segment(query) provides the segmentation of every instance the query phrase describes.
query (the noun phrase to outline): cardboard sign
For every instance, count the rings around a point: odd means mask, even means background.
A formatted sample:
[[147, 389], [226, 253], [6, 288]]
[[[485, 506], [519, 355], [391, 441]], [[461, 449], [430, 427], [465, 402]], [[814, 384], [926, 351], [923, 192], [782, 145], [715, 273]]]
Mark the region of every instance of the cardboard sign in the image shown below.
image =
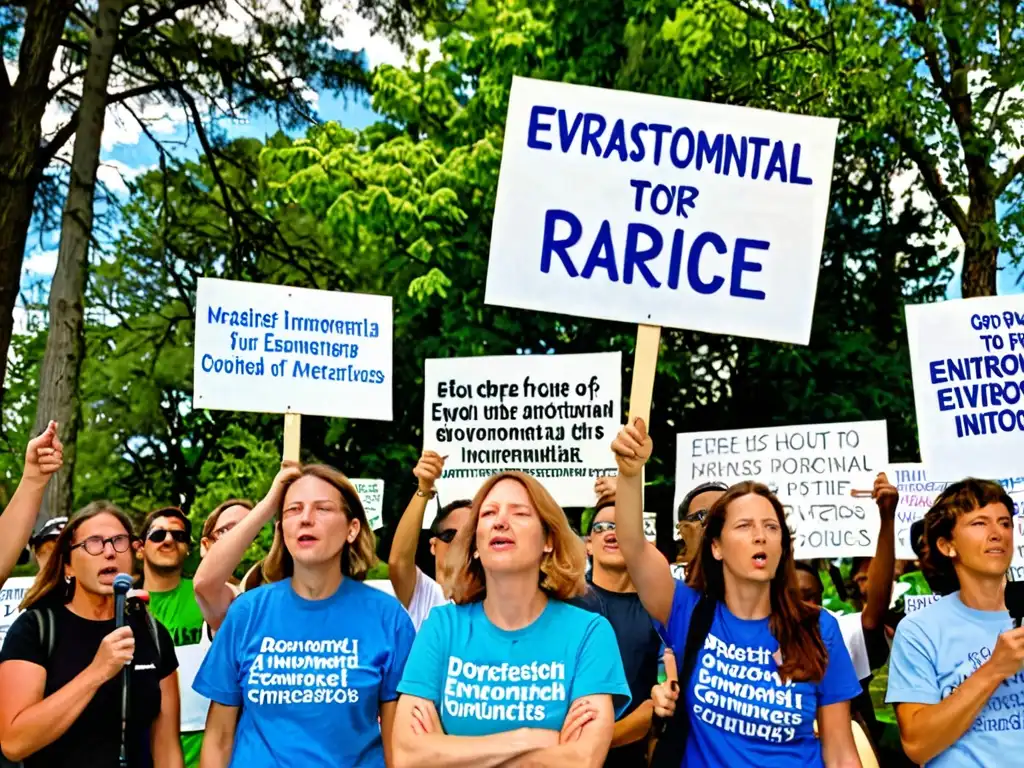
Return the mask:
[[1, 647], [8, 631], [20, 614], [18, 607], [35, 580], [35, 577], [14, 577], [8, 579], [0, 589], [0, 645]]
[[957, 478], [968, 476], [993, 478], [1024, 474], [1024, 339], [1024, 295], [1015, 295], [950, 301], [906, 307], [907, 330], [911, 359], [919, 439], [923, 463], [938, 476]]
[[351, 479], [350, 481], [355, 487], [364, 508], [371, 530], [377, 530], [383, 527], [383, 503], [384, 481], [379, 479]]
[[777, 494], [786, 511], [788, 524], [794, 535], [794, 551], [797, 559], [873, 555], [877, 542], [879, 519], [877, 507], [871, 498], [851, 498], [850, 490], [870, 490], [878, 472], [883, 471], [889, 462], [885, 421], [858, 422], [688, 433], [677, 436], [676, 509], [690, 489], [703, 482], [718, 481], [731, 485], [744, 480], [755, 480], [766, 484]]
[[895, 558], [905, 560], [917, 560], [909, 537], [910, 529], [914, 522], [923, 518], [938, 496], [951, 482], [930, 477], [923, 464], [892, 464], [887, 472], [890, 482], [899, 490], [900, 498], [896, 512], [895, 529], [896, 549]]
[[472, 498], [485, 478], [505, 470], [521, 470], [537, 477], [560, 505], [585, 507], [593, 504], [595, 478], [618, 474], [609, 446], [621, 423], [621, 353], [538, 355], [434, 359], [425, 360], [424, 447], [447, 457], [444, 472], [436, 486], [443, 505], [459, 498]]
[[392, 297], [312, 290], [303, 288], [202, 278], [197, 288], [193, 408], [392, 420]]
[[809, 340], [829, 196], [838, 120], [834, 120], [516, 77], [511, 89], [492, 232], [485, 301], [491, 304], [565, 314], [806, 344]]

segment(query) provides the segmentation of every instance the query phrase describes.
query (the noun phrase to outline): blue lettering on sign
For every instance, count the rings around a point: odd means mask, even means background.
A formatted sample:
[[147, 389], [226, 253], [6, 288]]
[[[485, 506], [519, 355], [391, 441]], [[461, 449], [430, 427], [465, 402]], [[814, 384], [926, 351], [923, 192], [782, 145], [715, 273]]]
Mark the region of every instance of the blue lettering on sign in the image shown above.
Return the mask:
[[[662, 286], [660, 275], [665, 274], [669, 289], [678, 289], [684, 248], [685, 231], [677, 227], [674, 231], [668, 255], [668, 267], [664, 267], [665, 237], [658, 228], [645, 223], [635, 222], [628, 224], [620, 258], [616, 253], [616, 243], [608, 220], [602, 221], [588, 251], [577, 250], [578, 258], [587, 253], [586, 259], [579, 268], [570, 251], [583, 242], [584, 226], [576, 215], [564, 209], [551, 209], [546, 212], [541, 250], [540, 270], [547, 275], [556, 261], [570, 278], [592, 279], [597, 269], [603, 270], [609, 282], [617, 282], [621, 271], [622, 283], [631, 284], [637, 276], [652, 289]], [[720, 234], [704, 231], [695, 236], [687, 254], [686, 282], [694, 292], [706, 295], [715, 294], [723, 288], [728, 280], [730, 296], [764, 301], [766, 292], [743, 286], [744, 274], [763, 271], [762, 263], [753, 259], [750, 251], [771, 249], [767, 241], [739, 238], [730, 246]], [[713, 260], [709, 255], [712, 251], [727, 258]]]
[[711, 133], [682, 126], [617, 119], [612, 121], [598, 112], [572, 112], [549, 105], [532, 106], [527, 129], [526, 143], [529, 148], [540, 151], [555, 151], [553, 133], [557, 135], [557, 148], [563, 155], [577, 150], [581, 156], [638, 163], [650, 157], [655, 166], [661, 166], [663, 156], [676, 169], [709, 170], [715, 174], [793, 185], [813, 185], [814, 181], [800, 172], [802, 145], [798, 142], [789, 143], [764, 137], [735, 135], [727, 132]]

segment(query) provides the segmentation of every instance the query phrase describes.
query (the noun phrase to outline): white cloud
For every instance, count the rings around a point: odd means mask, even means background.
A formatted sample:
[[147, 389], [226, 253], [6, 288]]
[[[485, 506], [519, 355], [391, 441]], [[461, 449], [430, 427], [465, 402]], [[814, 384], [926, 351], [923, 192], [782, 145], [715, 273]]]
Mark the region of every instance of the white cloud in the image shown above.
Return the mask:
[[145, 166], [131, 166], [120, 161], [112, 160], [104, 160], [97, 170], [97, 179], [104, 184], [111, 193], [118, 195], [127, 195], [128, 191], [127, 183], [157, 166], [153, 165]]
[[23, 273], [30, 274], [35, 277], [43, 276], [48, 277], [52, 277], [56, 269], [58, 257], [58, 249], [36, 251], [31, 253], [23, 262]]

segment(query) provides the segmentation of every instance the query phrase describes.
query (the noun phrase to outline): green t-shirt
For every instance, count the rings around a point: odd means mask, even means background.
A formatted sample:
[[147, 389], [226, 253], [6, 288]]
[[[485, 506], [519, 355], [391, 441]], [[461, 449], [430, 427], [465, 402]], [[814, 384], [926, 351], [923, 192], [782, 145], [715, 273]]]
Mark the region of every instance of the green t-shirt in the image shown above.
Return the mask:
[[169, 632], [176, 648], [184, 646], [199, 644], [204, 620], [195, 597], [192, 580], [183, 578], [175, 589], [165, 592], [149, 592], [151, 612]]

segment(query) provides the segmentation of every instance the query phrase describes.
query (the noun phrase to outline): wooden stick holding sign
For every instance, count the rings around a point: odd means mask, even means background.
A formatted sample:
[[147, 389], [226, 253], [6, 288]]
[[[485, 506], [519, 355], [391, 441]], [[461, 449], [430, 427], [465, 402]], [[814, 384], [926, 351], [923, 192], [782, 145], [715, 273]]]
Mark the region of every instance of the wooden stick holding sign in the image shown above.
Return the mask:
[[297, 413], [289, 412], [284, 414], [283, 461], [290, 461], [299, 462], [301, 439], [301, 414]]
[[630, 395], [629, 412], [629, 422], [641, 418], [649, 426], [655, 376], [660, 345], [661, 327], [642, 324], [638, 327], [633, 366], [633, 375]]

